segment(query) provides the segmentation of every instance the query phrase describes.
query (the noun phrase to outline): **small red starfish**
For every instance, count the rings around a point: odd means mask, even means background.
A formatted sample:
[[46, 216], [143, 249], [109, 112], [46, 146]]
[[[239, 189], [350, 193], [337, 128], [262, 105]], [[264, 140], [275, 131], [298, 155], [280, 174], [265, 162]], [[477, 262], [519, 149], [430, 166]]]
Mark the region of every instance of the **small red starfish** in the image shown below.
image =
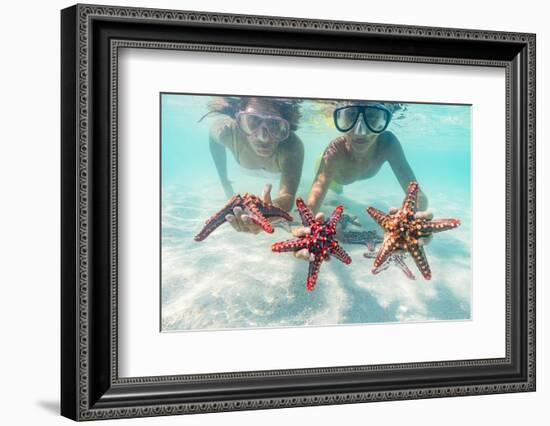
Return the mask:
[[234, 207], [240, 207], [244, 210], [248, 210], [251, 214], [249, 216], [252, 221], [263, 229], [266, 233], [274, 233], [274, 228], [267, 218], [282, 218], [288, 221], [294, 220], [286, 211], [262, 200], [259, 197], [245, 192], [244, 196], [237, 194], [231, 198], [227, 204], [217, 213], [205, 222], [204, 226], [198, 234], [194, 237], [195, 241], [202, 241], [216, 229], [227, 221], [226, 216], [233, 213]]
[[343, 206], [337, 206], [328, 220], [321, 222], [315, 219], [312, 212], [307, 206], [301, 198], [297, 198], [296, 203], [303, 225], [310, 228], [310, 233], [300, 237], [293, 239], [275, 243], [272, 246], [272, 252], [282, 252], [297, 251], [306, 248], [313, 257], [309, 264], [308, 278], [306, 284], [307, 290], [311, 291], [314, 289], [322, 262], [328, 259], [330, 253], [339, 260], [346, 264], [351, 264], [351, 258], [339, 244], [335, 238], [337, 221], [339, 221], [343, 212]]
[[411, 181], [408, 186], [406, 195], [401, 208], [394, 214], [386, 214], [371, 206], [366, 210], [384, 230], [384, 241], [374, 261], [373, 271], [378, 270], [394, 251], [405, 251], [410, 253], [415, 263], [426, 280], [431, 279], [431, 271], [423, 248], [419, 243], [419, 239], [432, 233], [436, 233], [455, 228], [460, 225], [460, 221], [456, 219], [443, 219], [431, 220], [414, 217], [417, 210], [416, 202], [419, 190], [418, 182]]

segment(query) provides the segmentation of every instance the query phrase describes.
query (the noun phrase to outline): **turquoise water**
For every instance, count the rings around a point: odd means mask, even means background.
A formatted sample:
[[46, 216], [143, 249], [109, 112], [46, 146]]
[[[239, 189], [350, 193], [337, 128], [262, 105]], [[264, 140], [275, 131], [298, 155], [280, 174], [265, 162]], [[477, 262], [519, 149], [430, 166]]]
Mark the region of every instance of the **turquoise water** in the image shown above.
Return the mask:
[[[347, 244], [343, 246], [354, 260], [349, 267], [335, 260], [323, 264], [315, 290], [309, 293], [305, 287], [308, 265], [289, 254], [271, 253], [271, 243], [293, 237], [284, 229], [276, 228], [274, 234], [261, 233], [257, 235], [235, 232], [229, 224], [224, 224], [202, 242], [194, 242], [193, 237], [202, 227], [204, 221], [224, 206], [227, 200], [221, 187], [208, 145], [208, 131], [216, 117], [208, 117], [197, 123], [207, 110], [208, 96], [163, 94], [161, 99], [162, 243], [161, 321], [163, 331], [324, 325], [419, 321], [466, 320], [471, 318], [471, 194], [470, 190], [471, 106], [463, 105], [405, 104], [405, 110], [397, 112], [388, 129], [398, 137], [410, 164], [436, 218], [457, 218], [462, 221], [459, 228], [436, 235], [425, 250], [433, 275], [430, 281], [424, 280], [410, 257], [405, 260], [417, 280], [410, 280], [394, 265], [377, 275], [371, 275], [372, 260], [363, 258], [366, 246]], [[346, 185], [342, 195], [329, 191], [321, 210], [329, 214], [337, 203], [345, 205], [345, 213], [356, 215], [362, 226], [353, 230], [382, 230], [364, 210], [371, 205], [384, 211], [401, 205], [404, 194], [389, 165], [385, 164], [374, 178]], [[330, 141], [340, 134], [320, 111], [317, 102], [305, 100], [302, 106], [302, 116], [297, 134], [305, 145], [305, 159], [298, 195], [306, 199], [314, 176], [314, 163]], [[242, 169], [227, 150], [229, 177], [236, 192], [249, 192], [260, 195], [265, 183], [273, 183], [272, 195], [277, 196], [280, 175]]]

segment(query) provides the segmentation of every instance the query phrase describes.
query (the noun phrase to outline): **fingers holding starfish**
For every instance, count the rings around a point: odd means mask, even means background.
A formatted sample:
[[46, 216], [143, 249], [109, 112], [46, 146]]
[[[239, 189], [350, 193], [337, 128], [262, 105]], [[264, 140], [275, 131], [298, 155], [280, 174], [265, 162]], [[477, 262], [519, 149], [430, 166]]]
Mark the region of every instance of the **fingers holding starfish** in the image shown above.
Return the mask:
[[311, 211], [301, 198], [296, 198], [296, 205], [301, 217], [303, 226], [293, 231], [295, 238], [290, 240], [277, 242], [272, 245], [272, 251], [277, 252], [285, 252], [290, 251], [295, 252], [296, 257], [309, 261], [309, 270], [306, 285], [308, 291], [312, 291], [315, 286], [322, 262], [329, 260], [329, 254], [333, 255], [344, 263], [347, 264], [351, 263], [351, 257], [339, 246], [338, 242], [335, 238], [337, 223], [341, 216], [343, 209], [342, 205], [335, 208], [329, 220], [325, 221], [323, 216], [318, 215], [314, 217]]
[[263, 230], [268, 233], [273, 233], [274, 231], [271, 221], [284, 220], [291, 222], [293, 219], [288, 212], [272, 204], [270, 195], [271, 185], [265, 185], [261, 198], [251, 194], [247, 193], [242, 196], [239, 193], [232, 197], [226, 205], [212, 217], [206, 221], [202, 229], [195, 237], [195, 241], [202, 241], [216, 229], [227, 221], [238, 232], [244, 232], [257, 234]]
[[368, 207], [367, 211], [384, 230], [384, 241], [375, 259], [373, 270], [379, 270], [395, 251], [404, 251], [410, 253], [416, 265], [426, 280], [431, 279], [432, 274], [423, 247], [432, 239], [432, 234], [455, 228], [460, 225], [460, 221], [456, 219], [433, 219], [432, 212], [417, 212], [416, 201], [419, 188], [418, 183], [411, 181], [408, 187], [407, 193], [400, 209], [392, 209], [386, 214], [372, 207]]
[[439, 219], [435, 220], [430, 220], [425, 227], [424, 232], [436, 233], [441, 232], [452, 229], [456, 228], [460, 225], [460, 221], [457, 219]]
[[262, 231], [262, 227], [257, 224], [253, 219], [253, 216], [248, 209], [244, 209], [239, 206], [233, 207], [233, 214], [227, 214], [226, 217], [227, 222], [238, 232], [248, 232], [253, 234], [257, 234]]
[[[309, 252], [308, 248], [304, 248], [294, 252], [294, 256], [298, 259], [310, 262], [315, 259], [315, 255]], [[291, 230], [292, 235], [297, 238], [305, 237], [307, 235], [311, 234], [311, 227], [302, 225], [297, 227], [296, 227]], [[325, 217], [324, 213], [320, 212], [315, 216], [315, 220], [320, 223], [322, 223], [325, 221]], [[328, 261], [330, 260], [330, 256], [328, 255], [326, 260]]]
[[262, 192], [262, 199], [265, 205], [266, 204], [268, 205], [272, 204], [271, 194], [272, 186], [269, 182], [268, 184], [265, 184], [263, 189]]
[[[424, 229], [420, 234], [419, 232], [418, 244], [421, 246], [427, 246], [433, 239], [433, 234], [428, 229]], [[433, 212], [429, 211], [420, 211], [415, 214], [414, 218], [422, 221], [422, 222], [426, 221], [428, 222], [432, 221], [433, 217], [434, 217]]]
[[[433, 239], [432, 231], [426, 229], [419, 233], [418, 244], [424, 246], [428, 245]], [[424, 221], [432, 221], [433, 217], [434, 217], [433, 212], [429, 211], [418, 211], [414, 214], [414, 218]], [[391, 207], [388, 211], [388, 215], [392, 216], [396, 215], [399, 211], [399, 209], [395, 207]]]
[[[417, 211], [413, 216], [417, 219], [428, 220], [432, 220], [433, 218], [433, 212], [427, 210], [425, 211]], [[390, 209], [389, 207], [388, 214], [390, 215], [394, 215], [398, 213], [399, 209], [395, 207], [391, 207]], [[383, 216], [384, 214], [385, 213], [379, 211]]]
[[433, 212], [426, 210], [428, 211], [418, 211], [415, 215], [415, 219], [418, 219], [430, 221], [434, 218]]
[[[244, 208], [239, 206], [234, 208], [234, 215], [229, 214], [227, 218], [228, 222], [232, 225], [235, 230], [239, 232], [246, 232], [254, 234], [259, 234], [262, 230], [268, 233], [273, 233], [273, 228], [269, 220], [264, 215], [261, 209], [262, 206], [258, 204], [257, 199], [251, 199], [244, 199]], [[272, 188], [272, 184], [266, 184], [263, 189], [261, 199], [264, 206], [272, 206], [272, 204], [270, 192]]]

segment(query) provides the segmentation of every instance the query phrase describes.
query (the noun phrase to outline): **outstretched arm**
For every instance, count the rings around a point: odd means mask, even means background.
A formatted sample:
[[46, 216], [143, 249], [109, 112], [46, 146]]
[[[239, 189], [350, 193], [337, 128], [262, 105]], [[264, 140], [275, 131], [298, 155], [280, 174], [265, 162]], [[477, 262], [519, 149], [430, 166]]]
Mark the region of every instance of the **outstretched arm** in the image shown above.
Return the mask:
[[279, 163], [281, 171], [281, 176], [279, 188], [279, 193], [276, 199], [273, 200], [273, 204], [278, 207], [287, 211], [291, 211], [296, 194], [301, 177], [304, 158], [304, 147], [302, 142], [294, 133], [290, 139], [284, 142], [284, 145], [281, 145], [279, 155]]
[[307, 204], [309, 206], [313, 213], [317, 213], [320, 209], [330, 185], [336, 161], [337, 161], [334, 157], [330, 156], [325, 153], [322, 158], [308, 197]]
[[[390, 132], [386, 132], [383, 136], [385, 139], [382, 146], [384, 146], [387, 150], [387, 159], [396, 177], [404, 192], [406, 192], [408, 185], [410, 181], [416, 181], [416, 178], [406, 158], [400, 142], [394, 134]], [[422, 211], [427, 209], [428, 205], [428, 200], [425, 194], [420, 190], [418, 198], [418, 210]]]
[[209, 138], [209, 148], [217, 170], [219, 178], [227, 198], [233, 197], [234, 193], [231, 183], [228, 178], [227, 171], [227, 165], [226, 144], [232, 135], [228, 134], [231, 130], [224, 121], [215, 122], [210, 131]]

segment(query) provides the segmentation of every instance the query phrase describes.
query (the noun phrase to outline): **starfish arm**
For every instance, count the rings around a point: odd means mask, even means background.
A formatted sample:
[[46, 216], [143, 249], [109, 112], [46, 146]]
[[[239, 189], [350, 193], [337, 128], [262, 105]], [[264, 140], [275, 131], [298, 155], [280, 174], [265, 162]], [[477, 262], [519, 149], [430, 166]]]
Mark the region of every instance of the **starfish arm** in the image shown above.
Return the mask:
[[403, 272], [409, 279], [414, 280], [416, 279], [414, 275], [404, 261], [403, 257], [401, 256], [394, 256], [394, 261], [396, 264]]
[[411, 181], [408, 186], [406, 195], [402, 205], [401, 211], [406, 211], [411, 213], [409, 214], [413, 214], [417, 212], [417, 200], [419, 188], [419, 184], [415, 181]]
[[340, 235], [340, 239], [343, 243], [348, 244], [353, 244], [353, 239], [350, 234], [349, 232], [343, 231], [342, 231]]
[[339, 245], [335, 238], [336, 224], [340, 218], [343, 211], [343, 206], [338, 206], [333, 213], [328, 221], [321, 222], [315, 219], [312, 212], [303, 201], [301, 198], [296, 198], [296, 203], [303, 225], [309, 227], [310, 231], [307, 235], [291, 240], [274, 243], [271, 250], [275, 252], [291, 251], [295, 251], [306, 248], [310, 254], [310, 258], [313, 258], [309, 265], [308, 277], [306, 283], [307, 290], [311, 291], [314, 289], [322, 262], [328, 258], [328, 253], [332, 254], [345, 264], [351, 263], [351, 257]]
[[346, 244], [367, 244], [368, 238], [367, 232], [359, 231], [345, 231], [347, 232], [342, 232], [341, 235], [340, 241], [341, 241]]
[[323, 260], [317, 257], [312, 261], [310, 261], [309, 266], [308, 276], [307, 278], [306, 287], [308, 291], [313, 291], [316, 284], [321, 265], [322, 261]]
[[273, 227], [271, 224], [262, 213], [255, 202], [251, 201], [246, 203], [246, 206], [252, 214], [249, 216], [253, 223], [254, 223], [263, 229], [266, 233], [273, 233], [274, 231]]
[[271, 218], [275, 217], [277, 218], [281, 218], [289, 222], [293, 222], [293, 217], [286, 211], [276, 206], [263, 204], [263, 205], [259, 207], [259, 208], [263, 215], [267, 218]]
[[373, 266], [373, 270], [380, 267], [390, 256], [396, 248], [395, 244], [391, 239], [386, 239], [382, 245], [374, 261]]
[[[426, 280], [431, 279], [431, 271], [423, 248], [419, 243], [419, 239], [435, 233], [455, 228], [460, 225], [460, 221], [456, 219], [444, 219], [428, 220], [424, 218], [416, 217], [418, 196], [420, 191], [417, 181], [410, 181], [401, 208], [396, 215], [387, 215], [371, 206], [366, 210], [384, 230], [384, 241], [374, 260], [373, 273], [378, 273], [388, 259], [392, 260], [405, 274], [409, 279], [416, 279], [405, 263], [401, 251], [405, 250], [411, 254], [416, 265]], [[364, 257], [371, 258], [369, 254], [365, 252]]]
[[310, 226], [316, 221], [311, 210], [309, 208], [305, 203], [302, 198], [298, 197], [296, 199], [296, 204], [303, 226]]
[[425, 253], [421, 245], [415, 244], [410, 245], [408, 250], [412, 257], [416, 265], [423, 276], [427, 280], [431, 280], [431, 271]]
[[273, 243], [271, 247], [273, 252], [282, 252], [297, 251], [304, 248], [307, 248], [308, 244], [308, 240], [304, 238], [299, 238]]
[[436, 219], [429, 221], [425, 222], [422, 226], [422, 231], [425, 231], [433, 233], [437, 233], [456, 228], [460, 225], [460, 221], [457, 219]]
[[332, 228], [336, 228], [336, 226], [342, 215], [344, 208], [340, 205], [335, 208], [326, 224], [328, 226]]
[[373, 275], [375, 275], [383, 271], [388, 269], [389, 265], [389, 264], [387, 261], [386, 263], [376, 268], [373, 268], [371, 272], [372, 272]]
[[387, 215], [381, 211], [373, 207], [368, 207], [367, 212], [380, 226], [384, 228], [384, 225], [388, 217], [388, 215]]
[[330, 249], [330, 253], [335, 257], [342, 262], [346, 264], [351, 264], [352, 260], [348, 253], [336, 242], [336, 244]]
[[383, 239], [374, 231], [367, 231], [368, 237], [368, 242], [367, 247], [368, 247], [370, 251], [374, 251], [376, 245], [377, 245], [383, 242]]
[[194, 238], [195, 241], [202, 241], [208, 237], [213, 231], [226, 222], [226, 214], [232, 214], [232, 209], [235, 205], [239, 204], [242, 200], [239, 193], [231, 198], [227, 204], [219, 211], [205, 222], [205, 224], [201, 230]]

